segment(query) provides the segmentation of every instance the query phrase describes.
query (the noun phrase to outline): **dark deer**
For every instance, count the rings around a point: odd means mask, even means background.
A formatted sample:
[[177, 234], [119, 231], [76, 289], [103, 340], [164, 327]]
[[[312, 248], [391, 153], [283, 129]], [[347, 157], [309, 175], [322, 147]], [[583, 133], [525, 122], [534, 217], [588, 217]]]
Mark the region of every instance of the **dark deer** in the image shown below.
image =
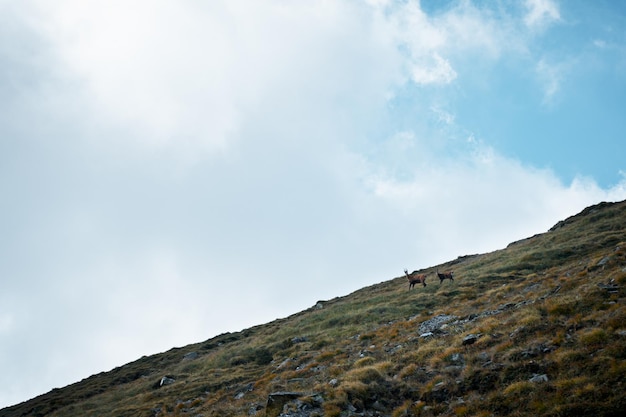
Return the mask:
[[426, 274], [418, 274], [417, 271], [413, 271], [410, 275], [406, 269], [404, 271], [406, 275], [409, 282], [409, 290], [413, 288], [415, 284], [419, 284], [421, 283], [425, 288], [426, 284]]
[[449, 272], [439, 273], [438, 269], [437, 271], [437, 275], [440, 280], [440, 284], [446, 279], [448, 279], [452, 281], [454, 281], [453, 274], [453, 272]]

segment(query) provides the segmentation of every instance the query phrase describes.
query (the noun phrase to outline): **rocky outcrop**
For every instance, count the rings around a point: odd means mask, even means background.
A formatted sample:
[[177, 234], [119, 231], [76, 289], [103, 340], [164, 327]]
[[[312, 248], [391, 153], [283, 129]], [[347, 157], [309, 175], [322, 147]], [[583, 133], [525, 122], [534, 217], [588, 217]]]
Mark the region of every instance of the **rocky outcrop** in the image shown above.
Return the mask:
[[299, 392], [275, 392], [268, 395], [266, 410], [266, 417], [311, 417], [314, 415], [323, 415], [322, 408], [323, 400], [321, 396], [316, 394], [309, 395]]

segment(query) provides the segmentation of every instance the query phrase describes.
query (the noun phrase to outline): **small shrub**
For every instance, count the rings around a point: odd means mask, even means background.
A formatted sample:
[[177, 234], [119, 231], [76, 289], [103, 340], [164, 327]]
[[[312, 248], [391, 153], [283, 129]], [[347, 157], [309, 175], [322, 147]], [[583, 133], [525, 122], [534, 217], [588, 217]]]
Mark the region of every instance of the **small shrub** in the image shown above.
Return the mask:
[[327, 339], [320, 339], [312, 344], [311, 348], [314, 350], [319, 350], [325, 347], [332, 345], [333, 343], [331, 340]]
[[423, 404], [415, 403], [411, 400], [406, 400], [403, 404], [398, 407], [394, 409], [391, 415], [393, 417], [398, 417], [413, 416], [418, 415], [419, 411], [423, 406]]
[[469, 408], [465, 405], [459, 405], [455, 407], [454, 407], [453, 411], [455, 416], [459, 416], [460, 417], [465, 416], [469, 414]]
[[573, 316], [579, 312], [577, 296], [562, 296], [560, 297], [554, 298], [546, 300], [545, 306], [547, 311], [549, 315], [568, 316]]
[[580, 336], [580, 341], [583, 346], [594, 349], [600, 347], [606, 343], [609, 339], [608, 335], [604, 329], [599, 328], [595, 328], [583, 332]]
[[412, 377], [416, 372], [418, 368], [417, 364], [411, 363], [410, 364], [406, 366], [399, 372], [398, 376], [402, 379], [407, 379]]
[[336, 404], [328, 402], [327, 402], [323, 404], [324, 415], [327, 417], [340, 417], [342, 409]]
[[342, 383], [339, 389], [341, 391], [345, 394], [342, 397], [346, 399], [346, 401], [354, 406], [358, 411], [363, 410], [365, 403], [371, 396], [369, 393], [371, 388], [365, 383], [361, 381], [350, 381]]
[[235, 356], [230, 359], [230, 366], [237, 366], [245, 364], [249, 362], [247, 358], [243, 356]]
[[626, 272], [618, 272], [613, 278], [618, 285], [626, 285]]
[[317, 356], [316, 360], [320, 362], [328, 361], [332, 359], [337, 355], [341, 353], [340, 351], [324, 351]]
[[511, 384], [504, 389], [504, 395], [512, 395], [516, 396], [529, 394], [535, 390], [535, 384], [529, 381], [519, 381]]
[[259, 348], [254, 351], [254, 360], [257, 365], [265, 365], [271, 363], [273, 359], [273, 356], [271, 352], [266, 348]]
[[376, 361], [373, 357], [365, 357], [356, 361], [353, 366], [355, 368], [362, 368], [366, 366], [370, 366], [374, 364]]
[[449, 347], [438, 353], [434, 355], [430, 358], [430, 362], [431, 366], [436, 367], [442, 366], [448, 364], [452, 362], [452, 356], [456, 353], [458, 353], [462, 351], [460, 347], [456, 346], [452, 346], [454, 347]]
[[347, 373], [345, 377], [345, 381], [358, 381], [362, 382], [366, 384], [373, 382], [377, 382], [382, 381], [385, 379], [384, 375], [374, 366], [367, 366], [355, 369], [354, 369]]

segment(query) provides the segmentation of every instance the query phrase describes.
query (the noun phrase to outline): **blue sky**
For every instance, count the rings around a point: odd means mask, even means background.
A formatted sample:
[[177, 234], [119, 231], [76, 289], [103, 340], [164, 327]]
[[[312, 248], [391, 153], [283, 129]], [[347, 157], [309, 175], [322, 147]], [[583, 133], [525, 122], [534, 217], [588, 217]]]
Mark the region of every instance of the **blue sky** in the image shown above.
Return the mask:
[[500, 249], [512, 241], [546, 231], [558, 221], [600, 201], [626, 199], [624, 120], [626, 93], [626, 7], [621, 2], [532, 0], [522, 1], [389, 1], [385, 0], [297, 1], [107, 1], [60, 0], [55, 2], [0, 0], [0, 277], [0, 407], [10, 405], [141, 357], [290, 315], [317, 303], [402, 274], [403, 269], [422, 269], [463, 255]]

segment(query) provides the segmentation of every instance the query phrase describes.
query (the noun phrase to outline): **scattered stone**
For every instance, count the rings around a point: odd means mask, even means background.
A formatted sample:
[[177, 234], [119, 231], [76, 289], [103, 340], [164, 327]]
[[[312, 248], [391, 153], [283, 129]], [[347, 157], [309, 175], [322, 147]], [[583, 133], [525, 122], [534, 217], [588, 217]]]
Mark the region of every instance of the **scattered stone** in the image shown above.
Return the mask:
[[304, 336], [300, 337], [295, 337], [290, 341], [294, 344], [297, 344], [306, 342], [309, 340], [305, 337]]
[[463, 338], [462, 343], [463, 346], [466, 346], [474, 344], [479, 338], [480, 336], [480, 334], [476, 335], [477, 334], [471, 334]]
[[247, 393], [253, 391], [254, 387], [254, 385], [253, 383], [249, 383], [240, 389], [234, 397], [237, 400], [242, 399], [245, 395]]
[[457, 316], [449, 315], [442, 314], [434, 317], [431, 319], [425, 321], [420, 324], [418, 329], [420, 334], [428, 333], [429, 332], [433, 332], [440, 329], [444, 324], [457, 319]]
[[450, 360], [454, 363], [464, 363], [464, 359], [462, 354], [458, 353], [455, 353], [451, 355]]
[[188, 353], [183, 356], [183, 360], [193, 360], [197, 358], [199, 356], [197, 352], [192, 352]]
[[258, 404], [252, 404], [250, 408], [248, 410], [248, 415], [253, 416], [257, 415], [263, 408], [262, 405]]
[[549, 379], [548, 378], [546, 374], [535, 374], [531, 379], [530, 377], [529, 381], [535, 383], [548, 382]]
[[514, 308], [520, 308], [527, 305], [534, 304], [535, 302], [535, 300], [533, 299], [529, 299], [520, 302], [514, 305]]
[[519, 335], [524, 333], [526, 329], [526, 326], [522, 326], [517, 328], [510, 334], [509, 333], [509, 338], [513, 338], [512, 339]]
[[293, 361], [292, 358], [288, 358], [284, 360], [276, 367], [279, 369], [279, 370], [284, 368], [290, 364]]
[[432, 332], [428, 332], [421, 334], [420, 337], [423, 338], [429, 338], [434, 336], [434, 333]]
[[161, 387], [166, 385], [170, 385], [174, 383], [175, 381], [175, 379], [167, 376], [164, 376], [160, 381], [159, 386]]
[[383, 412], [387, 411], [387, 409], [384, 405], [379, 402], [381, 401], [376, 400], [375, 402], [371, 404], [371, 408], [374, 410], [381, 412]]
[[612, 278], [607, 284], [601, 283], [598, 284], [598, 287], [602, 289], [606, 290], [610, 293], [617, 293], [619, 290], [619, 286], [615, 284], [614, 280]]
[[373, 354], [374, 353], [366, 349], [364, 349], [359, 352], [359, 357], [361, 358], [365, 358], [363, 357], [369, 356]]
[[338, 385], [339, 381], [335, 378], [331, 379], [328, 383], [330, 386], [334, 387]]
[[539, 288], [540, 286], [539, 282], [534, 284], [532, 284], [523, 289], [522, 292], [526, 293], [532, 291], [533, 291]]
[[268, 394], [268, 397], [266, 407], [266, 417], [277, 417], [281, 414], [286, 403], [293, 401], [303, 396], [305, 394], [298, 392], [276, 392]]
[[401, 344], [391, 347], [385, 347], [384, 349], [386, 353], [391, 354], [395, 354], [399, 351], [403, 349], [403, 345]]

